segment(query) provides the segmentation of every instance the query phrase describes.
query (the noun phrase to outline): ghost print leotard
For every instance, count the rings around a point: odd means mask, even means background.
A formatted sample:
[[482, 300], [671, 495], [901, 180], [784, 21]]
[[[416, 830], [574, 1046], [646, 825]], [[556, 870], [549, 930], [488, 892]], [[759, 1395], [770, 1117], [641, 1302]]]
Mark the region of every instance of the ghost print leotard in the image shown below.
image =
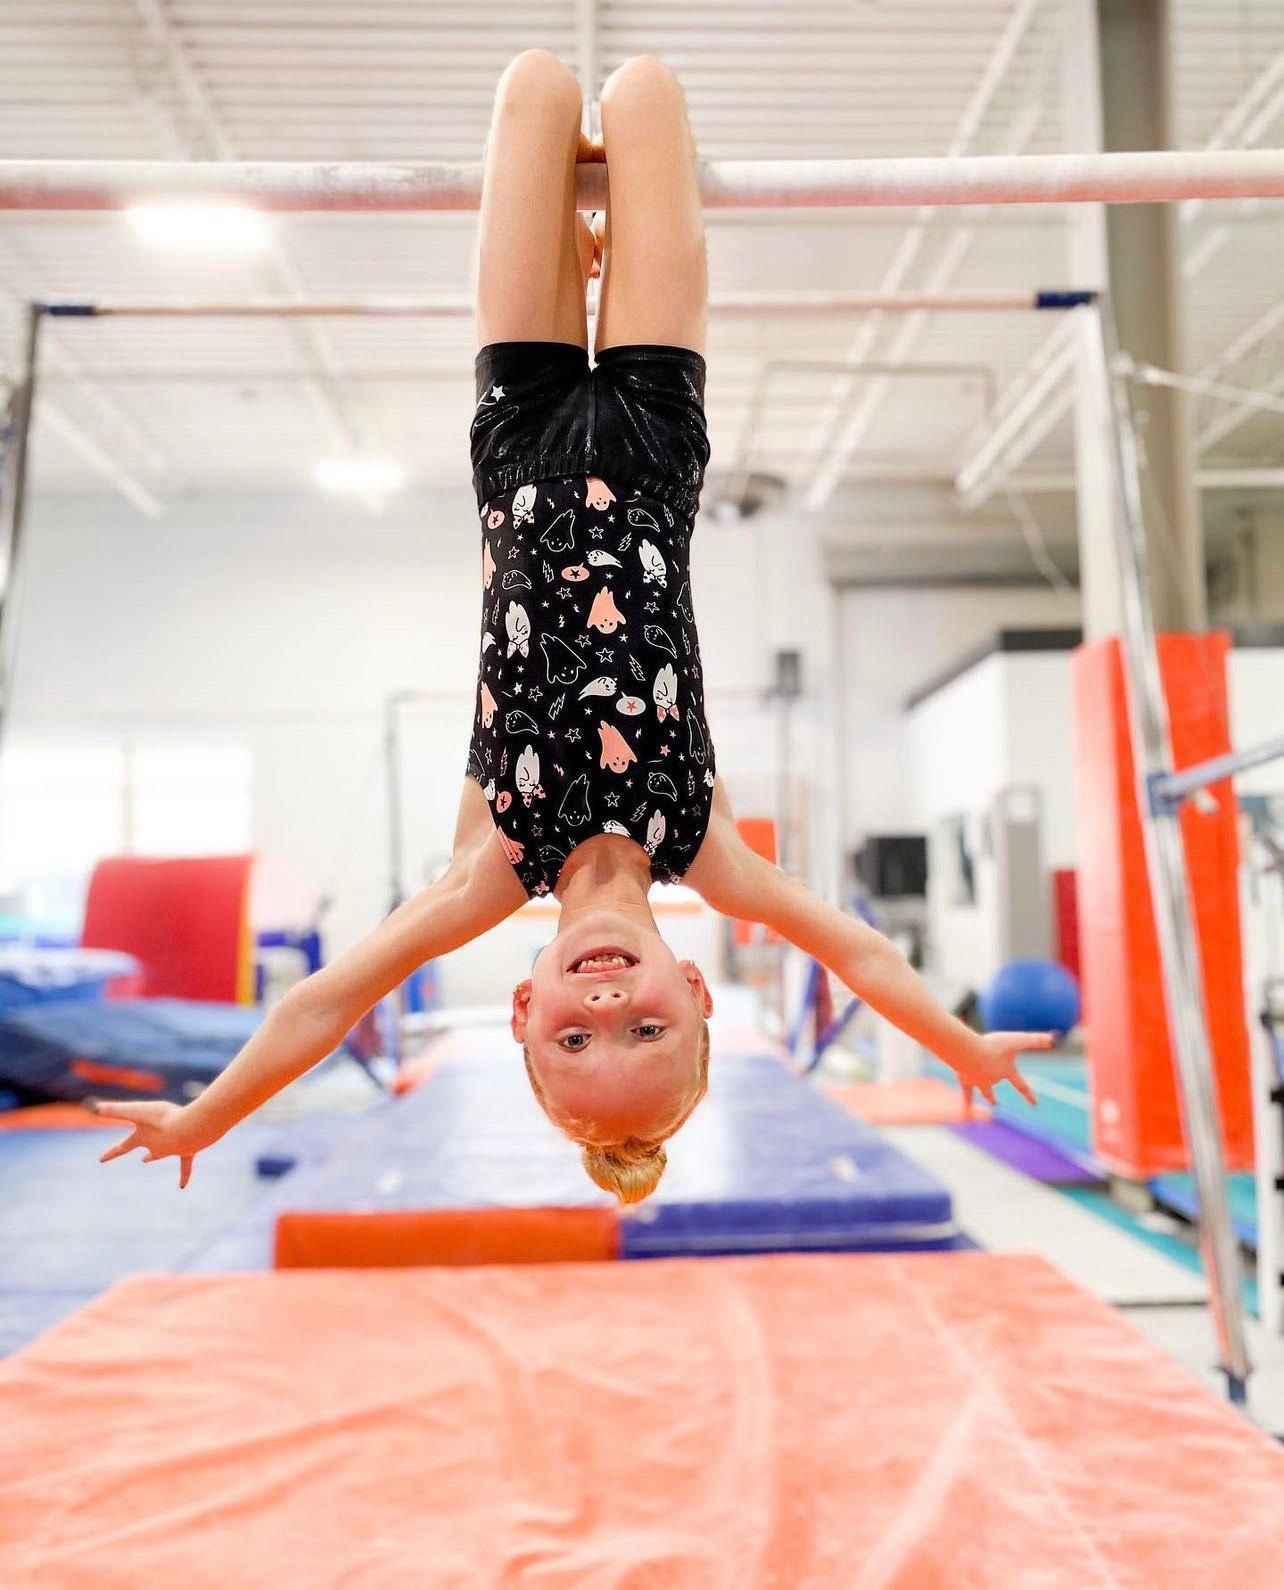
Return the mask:
[[688, 555], [692, 520], [640, 491], [618, 491], [595, 476], [531, 481], [494, 497], [482, 507], [484, 605], [478, 690], [468, 769], [486, 795], [505, 853], [529, 896], [551, 891], [568, 856], [587, 838], [609, 833], [630, 837], [647, 850], [656, 881], [677, 881], [690, 865], [708, 828], [715, 762], [704, 710], [702, 669], [691, 601]]

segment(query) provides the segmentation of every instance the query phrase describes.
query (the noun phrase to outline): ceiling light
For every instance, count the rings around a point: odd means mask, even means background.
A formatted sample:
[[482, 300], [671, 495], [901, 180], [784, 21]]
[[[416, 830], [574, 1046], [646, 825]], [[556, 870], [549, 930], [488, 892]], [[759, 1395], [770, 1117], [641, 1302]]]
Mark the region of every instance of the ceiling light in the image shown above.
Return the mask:
[[382, 498], [401, 490], [406, 484], [406, 471], [403, 465], [394, 460], [371, 457], [349, 456], [322, 461], [316, 468], [316, 481], [321, 488], [330, 492], [367, 498]]
[[246, 206], [227, 204], [146, 203], [129, 207], [127, 211], [131, 224], [143, 239], [152, 245], [195, 250], [234, 252], [251, 252], [266, 247], [269, 239], [268, 226], [262, 213]]

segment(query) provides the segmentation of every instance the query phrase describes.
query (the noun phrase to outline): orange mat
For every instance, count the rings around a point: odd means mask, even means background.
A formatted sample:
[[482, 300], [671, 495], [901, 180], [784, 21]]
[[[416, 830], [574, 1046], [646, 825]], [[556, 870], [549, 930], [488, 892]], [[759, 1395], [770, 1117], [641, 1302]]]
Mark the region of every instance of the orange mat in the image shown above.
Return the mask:
[[276, 1268], [323, 1268], [358, 1263], [363, 1267], [433, 1265], [526, 1264], [560, 1261], [611, 1261], [620, 1257], [619, 1218], [614, 1208], [497, 1208], [319, 1213], [282, 1211], [277, 1217], [273, 1260]]
[[969, 1112], [965, 1106], [961, 1089], [932, 1077], [918, 1077], [896, 1081], [827, 1086], [824, 1090], [828, 1097], [873, 1125], [934, 1125], [990, 1119], [992, 1111], [978, 1103]]
[[42, 1129], [76, 1129], [95, 1128], [100, 1130], [112, 1123], [106, 1123], [78, 1104], [62, 1103], [48, 1103], [0, 1113], [0, 1131]]
[[26, 1587], [267, 1586], [393, 1590], [491, 1587], [841, 1590], [1071, 1590], [1284, 1585], [1284, 1451], [1200, 1387], [1120, 1318], [1039, 1260], [1007, 1255], [801, 1256], [605, 1265], [134, 1277], [0, 1365], [0, 1584]]

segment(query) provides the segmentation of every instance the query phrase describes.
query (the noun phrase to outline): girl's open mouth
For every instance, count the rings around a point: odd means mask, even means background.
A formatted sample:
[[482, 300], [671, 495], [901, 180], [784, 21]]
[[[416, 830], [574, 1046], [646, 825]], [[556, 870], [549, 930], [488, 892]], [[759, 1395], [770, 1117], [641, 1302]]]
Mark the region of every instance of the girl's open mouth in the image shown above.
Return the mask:
[[576, 959], [567, 970], [573, 973], [585, 974], [622, 971], [637, 966], [637, 957], [616, 947], [608, 946], [598, 948]]

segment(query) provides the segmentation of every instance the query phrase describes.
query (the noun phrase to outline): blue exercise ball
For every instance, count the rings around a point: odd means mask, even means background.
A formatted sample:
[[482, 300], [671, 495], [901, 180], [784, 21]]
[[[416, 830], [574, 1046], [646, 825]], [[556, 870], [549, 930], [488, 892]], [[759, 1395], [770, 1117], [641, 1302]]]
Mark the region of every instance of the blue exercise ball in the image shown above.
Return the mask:
[[1081, 1006], [1078, 982], [1064, 966], [1047, 960], [1031, 958], [1012, 961], [999, 971], [979, 998], [980, 1013], [988, 1031], [1045, 1031], [1063, 1038], [1079, 1020]]

